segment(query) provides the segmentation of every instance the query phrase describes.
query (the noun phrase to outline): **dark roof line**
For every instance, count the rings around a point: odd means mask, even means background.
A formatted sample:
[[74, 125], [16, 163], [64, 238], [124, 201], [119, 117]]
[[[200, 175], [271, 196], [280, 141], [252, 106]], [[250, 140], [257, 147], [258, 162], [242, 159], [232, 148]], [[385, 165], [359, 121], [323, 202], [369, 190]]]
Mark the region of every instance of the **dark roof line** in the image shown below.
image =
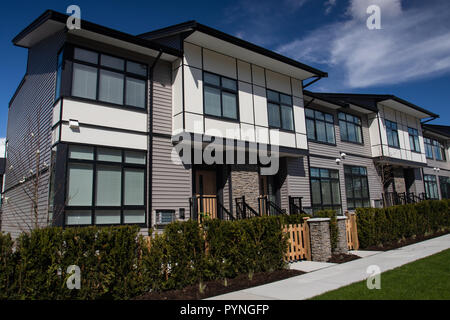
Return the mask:
[[208, 26], [201, 24], [194, 20], [191, 20], [178, 24], [159, 29], [138, 35], [140, 37], [152, 39], [157, 39], [176, 34], [192, 31], [199, 31], [236, 45], [258, 53], [293, 66], [307, 71], [321, 77], [328, 77], [328, 73], [322, 71], [277, 53], [226, 33]]
[[[162, 51], [173, 56], [181, 57], [183, 55], [179, 50], [148, 40], [126, 33], [90, 22], [85, 20], [81, 20], [82, 28], [93, 32], [98, 33], [141, 46], [158, 51]], [[12, 41], [16, 45], [21, 46], [17, 43], [24, 37], [47, 21], [52, 20], [65, 24], [69, 16], [52, 10], [46, 10], [46, 11], [18, 34]]]
[[425, 131], [428, 131], [442, 135], [450, 138], [450, 126], [441, 125], [437, 125], [431, 124], [425, 123], [427, 124], [422, 124], [422, 128], [423, 127]]
[[[345, 101], [373, 111], [379, 111], [376, 109], [376, 103], [381, 102], [387, 100], [394, 100], [411, 108], [426, 114], [433, 118], [439, 118], [439, 115], [425, 109], [407, 101], [396, 96], [391, 94], [366, 94], [344, 93], [325, 93], [309, 92], [305, 90], [305, 93], [319, 97], [333, 99], [336, 101]], [[372, 106], [361, 102], [371, 102], [375, 104]], [[353, 99], [360, 99], [359, 104]]]

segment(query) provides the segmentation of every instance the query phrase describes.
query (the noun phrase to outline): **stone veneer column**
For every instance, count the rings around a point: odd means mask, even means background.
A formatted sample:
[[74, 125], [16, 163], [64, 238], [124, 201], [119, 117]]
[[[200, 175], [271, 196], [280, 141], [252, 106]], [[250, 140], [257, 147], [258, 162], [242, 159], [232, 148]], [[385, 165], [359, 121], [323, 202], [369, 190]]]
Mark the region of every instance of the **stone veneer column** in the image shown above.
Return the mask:
[[236, 198], [244, 196], [247, 203], [254, 209], [258, 211], [259, 184], [258, 167], [257, 165], [231, 165], [231, 177], [232, 189], [233, 205]]
[[337, 219], [337, 228], [338, 232], [337, 237], [337, 246], [334, 250], [333, 252], [336, 253], [343, 254], [347, 254], [348, 252], [347, 236], [346, 227], [346, 223], [347, 217], [343, 216], [338, 216]]
[[314, 218], [306, 220], [308, 221], [310, 233], [311, 257], [313, 261], [326, 262], [331, 258], [331, 249], [330, 226], [330, 218]]

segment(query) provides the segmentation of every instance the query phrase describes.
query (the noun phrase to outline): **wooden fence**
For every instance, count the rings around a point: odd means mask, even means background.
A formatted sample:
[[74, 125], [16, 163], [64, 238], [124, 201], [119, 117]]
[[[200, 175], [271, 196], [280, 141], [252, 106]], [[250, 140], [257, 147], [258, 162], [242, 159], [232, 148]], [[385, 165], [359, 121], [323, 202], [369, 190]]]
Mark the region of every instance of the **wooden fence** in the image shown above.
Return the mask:
[[293, 262], [301, 260], [311, 260], [310, 236], [308, 223], [306, 222], [307, 218], [305, 218], [303, 224], [292, 224], [284, 226], [284, 232], [288, 234], [288, 250], [286, 254], [286, 260], [289, 262]]
[[346, 224], [347, 242], [348, 248], [350, 250], [358, 250], [359, 248], [359, 244], [357, 230], [356, 215], [353, 213], [346, 213], [347, 217]]

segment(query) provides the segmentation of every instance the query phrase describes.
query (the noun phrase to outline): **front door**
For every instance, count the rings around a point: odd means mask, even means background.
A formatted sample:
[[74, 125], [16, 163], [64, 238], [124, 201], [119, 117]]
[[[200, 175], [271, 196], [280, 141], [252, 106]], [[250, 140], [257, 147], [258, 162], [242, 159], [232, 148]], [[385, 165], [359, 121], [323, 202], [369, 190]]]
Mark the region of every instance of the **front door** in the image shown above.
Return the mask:
[[260, 206], [260, 210], [263, 215], [265, 215], [269, 214], [270, 208], [267, 204], [266, 200], [267, 201], [271, 201], [271, 202], [276, 204], [276, 190], [274, 182], [274, 176], [270, 176], [260, 175], [260, 181], [259, 185], [260, 191], [260, 201], [259, 199]]
[[195, 194], [198, 199], [198, 204], [199, 216], [202, 214], [210, 217], [211, 218], [217, 218], [217, 196], [216, 175], [216, 171], [210, 170], [196, 170], [195, 179], [196, 179], [195, 184], [196, 187]]

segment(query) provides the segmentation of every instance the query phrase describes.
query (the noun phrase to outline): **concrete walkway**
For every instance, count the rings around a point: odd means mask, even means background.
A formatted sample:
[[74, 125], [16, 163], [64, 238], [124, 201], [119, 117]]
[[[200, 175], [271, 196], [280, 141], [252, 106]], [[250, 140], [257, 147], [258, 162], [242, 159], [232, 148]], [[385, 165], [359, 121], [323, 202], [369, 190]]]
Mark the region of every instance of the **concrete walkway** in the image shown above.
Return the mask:
[[[344, 286], [367, 279], [369, 275], [365, 272], [370, 265], [377, 265], [383, 273], [384, 272], [414, 261], [434, 254], [450, 248], [450, 235], [447, 235], [389, 251], [379, 253], [345, 263], [330, 266], [313, 272], [260, 286], [234, 292], [210, 298], [216, 300], [265, 300], [269, 299], [274, 300], [296, 300], [307, 299]], [[383, 283], [383, 277], [381, 277], [381, 283]]]

